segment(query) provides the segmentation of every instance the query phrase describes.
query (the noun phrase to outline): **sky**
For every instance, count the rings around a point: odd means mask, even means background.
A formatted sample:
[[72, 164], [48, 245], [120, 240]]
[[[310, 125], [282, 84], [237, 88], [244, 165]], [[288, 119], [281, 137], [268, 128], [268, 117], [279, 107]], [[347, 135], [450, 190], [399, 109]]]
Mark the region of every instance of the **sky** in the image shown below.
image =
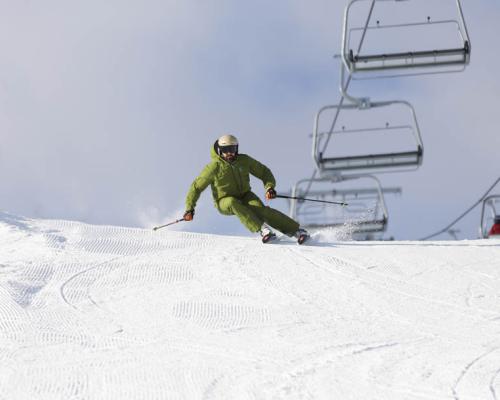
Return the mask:
[[[332, 57], [340, 51], [344, 1], [206, 1], [105, 1], [68, 2], [51, 0], [41, 3], [27, 0], [16, 2], [0, 1], [0, 142], [0, 209], [28, 217], [73, 219], [90, 223], [148, 227], [183, 216], [185, 195], [192, 181], [209, 160], [209, 149], [218, 136], [230, 132], [240, 138], [240, 149], [269, 166], [278, 180], [277, 192], [287, 192], [297, 180], [311, 176], [313, 168], [310, 137], [315, 113], [324, 105], [338, 103], [338, 61]], [[471, 63], [464, 73], [355, 83], [351, 91], [382, 100], [403, 99], [411, 102], [417, 111], [424, 144], [425, 162], [417, 171], [379, 176], [384, 186], [401, 186], [402, 196], [388, 196], [390, 222], [387, 235], [400, 239], [417, 239], [439, 230], [473, 204], [500, 175], [500, 169], [495, 162], [499, 143], [497, 116], [500, 83], [497, 72], [500, 56], [495, 51], [499, 30], [500, 4], [490, 0], [462, 1], [472, 43]], [[200, 200], [194, 221], [178, 228], [201, 232], [247, 234], [236, 218], [217, 215], [208, 190]], [[453, 12], [454, 1], [420, 1], [419, 17]], [[477, 238], [479, 208], [458, 226], [460, 238]], [[285, 200], [276, 200], [271, 204], [285, 212], [289, 210]], [[255, 193], [264, 195], [260, 182], [253, 181]]]

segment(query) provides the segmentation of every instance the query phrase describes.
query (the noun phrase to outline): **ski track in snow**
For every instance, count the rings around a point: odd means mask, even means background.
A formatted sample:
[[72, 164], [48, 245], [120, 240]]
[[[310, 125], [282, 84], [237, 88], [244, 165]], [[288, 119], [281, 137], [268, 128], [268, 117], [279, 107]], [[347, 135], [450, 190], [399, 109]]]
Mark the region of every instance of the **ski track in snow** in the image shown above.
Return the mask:
[[[476, 311], [473, 315], [478, 314], [484, 320], [488, 320], [489, 318], [480, 314], [498, 315], [496, 311], [470, 307], [460, 307], [455, 304], [441, 301], [432, 298], [432, 293], [429, 293], [429, 297], [413, 294], [409, 291], [404, 291], [400, 289], [405, 287], [407, 283], [400, 280], [396, 280], [390, 276], [371, 271], [373, 267], [369, 268], [370, 272], [363, 274], [365, 270], [362, 266], [351, 263], [336, 257], [326, 257], [327, 264], [322, 265], [321, 261], [315, 261], [308, 257], [304, 257], [309, 261], [318, 267], [331, 271], [330, 266], [343, 267], [344, 271], [348, 271], [352, 274], [354, 269], [360, 270], [357, 274], [353, 274], [353, 279], [356, 276], [364, 282], [381, 287], [386, 290], [392, 291], [401, 295], [430, 303], [435, 303], [437, 306], [446, 307], [449, 312], [459, 312], [465, 316], [469, 316], [468, 311]], [[462, 398], [486, 398], [491, 397], [484, 393], [480, 395], [474, 393], [463, 397], [459, 393], [458, 386], [468, 386], [463, 383], [472, 374], [471, 372], [479, 363], [483, 363], [491, 354], [500, 350], [499, 346], [480, 355], [468, 364], [461, 372], [452, 389], [453, 397], [458, 400]], [[489, 390], [494, 399], [496, 399], [495, 381], [500, 372], [500, 370], [492, 371], [493, 376], [488, 382], [482, 382], [480, 386]], [[498, 367], [500, 363], [500, 358], [496, 353], [491, 361], [490, 369]], [[427, 292], [426, 287], [417, 286], [423, 293]], [[465, 336], [461, 342], [464, 346], [468, 345]], [[483, 379], [486, 381], [489, 378], [487, 374]], [[394, 286], [390, 285], [389, 282], [396, 282]], [[481, 368], [487, 368], [483, 364]], [[470, 388], [471, 382], [468, 382]], [[379, 279], [372, 279], [375, 277]]]
[[500, 383], [500, 241], [327, 243], [316, 242], [300, 247], [284, 239], [274, 245], [263, 245], [256, 239], [90, 225], [75, 222], [31, 220], [0, 213], [0, 399], [286, 399], [499, 399]]

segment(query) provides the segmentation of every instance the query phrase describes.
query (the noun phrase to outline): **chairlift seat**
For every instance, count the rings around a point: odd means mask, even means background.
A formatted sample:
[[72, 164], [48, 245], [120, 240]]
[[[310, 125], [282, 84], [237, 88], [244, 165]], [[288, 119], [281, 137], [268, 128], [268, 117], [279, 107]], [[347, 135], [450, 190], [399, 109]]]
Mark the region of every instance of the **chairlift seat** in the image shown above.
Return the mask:
[[500, 221], [499, 223], [495, 222], [491, 228], [488, 234], [488, 237], [494, 236], [496, 237], [500, 237]]
[[354, 170], [382, 168], [401, 167], [420, 165], [423, 158], [423, 150], [420, 145], [416, 151], [412, 151], [392, 153], [373, 154], [353, 156], [323, 158], [321, 153], [320, 155], [319, 162], [323, 170], [334, 171], [339, 171]]
[[[358, 221], [353, 223], [356, 229], [355, 230], [356, 233], [362, 233], [385, 232], [387, 225], [387, 218], [383, 217], [385, 218], [372, 220], [362, 221]], [[302, 225], [307, 229], [315, 229], [332, 228], [341, 227], [347, 225], [344, 223], [307, 223]]]
[[446, 49], [422, 51], [414, 51], [365, 55], [357, 54], [351, 49], [349, 50], [348, 65], [351, 72], [371, 71], [406, 68], [419, 68], [437, 66], [444, 66], [463, 65], [469, 63], [470, 51], [469, 41], [465, 41], [463, 48]]

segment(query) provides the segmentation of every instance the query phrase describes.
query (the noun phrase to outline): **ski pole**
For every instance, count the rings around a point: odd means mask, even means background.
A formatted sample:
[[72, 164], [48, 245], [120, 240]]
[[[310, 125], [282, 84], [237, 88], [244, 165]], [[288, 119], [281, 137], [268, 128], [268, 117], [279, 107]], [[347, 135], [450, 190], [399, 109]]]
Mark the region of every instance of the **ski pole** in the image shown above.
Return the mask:
[[175, 224], [186, 220], [183, 218], [182, 218], [166, 224], [159, 226], [154, 227], [153, 230], [154, 231], [156, 231], [162, 228]]
[[344, 206], [348, 206], [348, 203], [342, 202], [336, 202], [323, 200], [311, 199], [299, 197], [295, 197], [283, 195], [276, 195], [276, 198], [295, 199], [293, 200], [306, 201], [317, 202], [321, 203], [334, 204]]

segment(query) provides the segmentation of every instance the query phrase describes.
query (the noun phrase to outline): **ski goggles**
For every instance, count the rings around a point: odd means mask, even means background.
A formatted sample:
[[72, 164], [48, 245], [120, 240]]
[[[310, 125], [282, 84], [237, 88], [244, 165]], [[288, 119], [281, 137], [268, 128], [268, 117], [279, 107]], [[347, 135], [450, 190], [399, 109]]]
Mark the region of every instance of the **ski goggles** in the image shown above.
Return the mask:
[[238, 145], [229, 145], [225, 146], [219, 146], [220, 152], [225, 154], [230, 153], [236, 154], [238, 151]]

